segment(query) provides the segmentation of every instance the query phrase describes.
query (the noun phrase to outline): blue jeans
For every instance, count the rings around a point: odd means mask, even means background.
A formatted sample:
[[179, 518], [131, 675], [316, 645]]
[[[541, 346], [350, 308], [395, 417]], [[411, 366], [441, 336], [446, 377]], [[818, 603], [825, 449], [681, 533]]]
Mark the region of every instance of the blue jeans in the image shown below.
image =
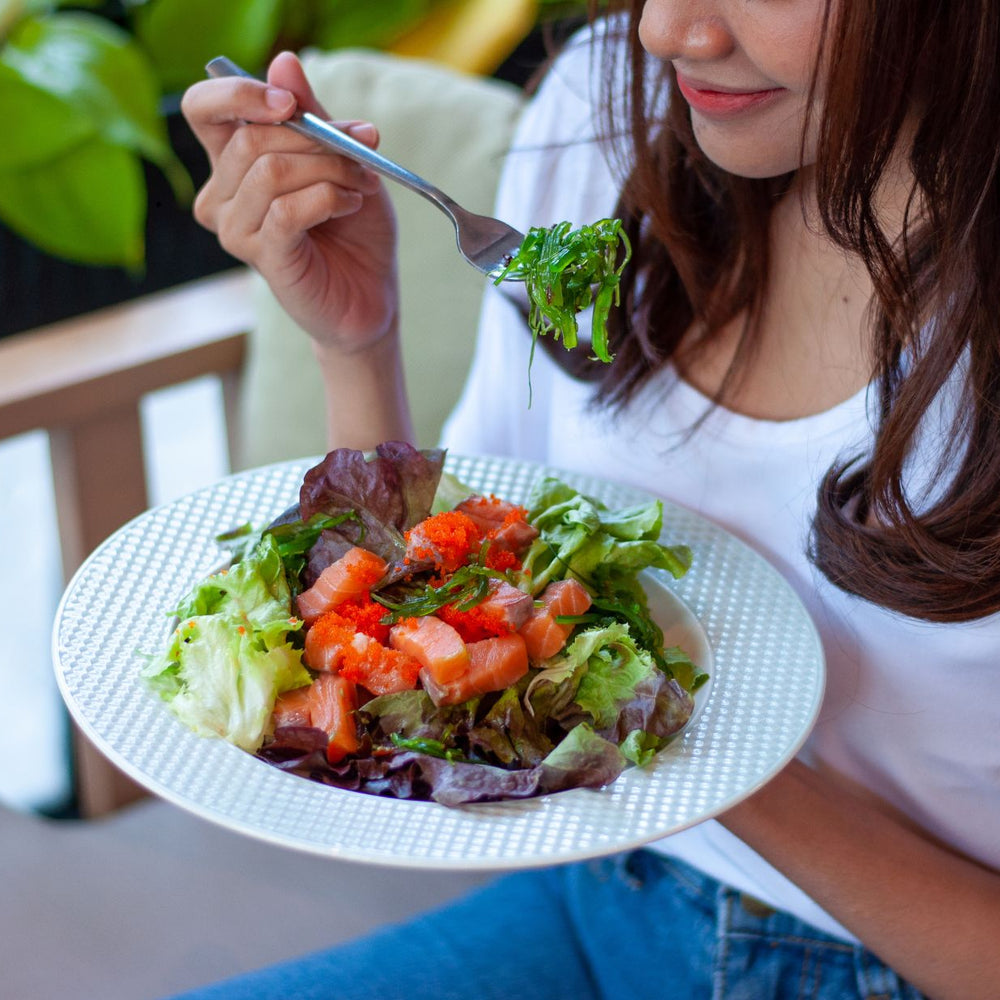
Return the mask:
[[687, 865], [645, 850], [595, 861], [509, 875], [406, 924], [385, 928], [371, 936], [184, 995], [187, 1000], [484, 1000], [599, 1000], [677, 998], [681, 1000], [919, 1000], [922, 996], [864, 948], [838, 940], [715, 881]]

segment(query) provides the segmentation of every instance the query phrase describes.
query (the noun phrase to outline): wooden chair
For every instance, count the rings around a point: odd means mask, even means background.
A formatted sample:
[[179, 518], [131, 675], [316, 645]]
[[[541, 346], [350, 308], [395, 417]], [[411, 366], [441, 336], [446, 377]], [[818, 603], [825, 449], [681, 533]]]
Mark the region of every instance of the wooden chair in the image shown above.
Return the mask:
[[[67, 580], [95, 545], [148, 506], [139, 403], [147, 393], [209, 374], [221, 379], [233, 468], [324, 452], [322, 393], [306, 337], [279, 309], [260, 280], [247, 269], [239, 269], [0, 341], [0, 439], [42, 428], [50, 440], [63, 568]], [[516, 88], [437, 64], [386, 54], [355, 51], [307, 55], [305, 65], [321, 98], [333, 114], [376, 121], [382, 133], [384, 151], [436, 183], [473, 211], [489, 212], [501, 163], [523, 98]], [[391, 190], [399, 218], [405, 352], [419, 443], [432, 444], [458, 392], [469, 361], [483, 279], [458, 256], [450, 223], [411, 191]], [[80, 738], [75, 759], [81, 813], [95, 817], [130, 801], [143, 793]]]

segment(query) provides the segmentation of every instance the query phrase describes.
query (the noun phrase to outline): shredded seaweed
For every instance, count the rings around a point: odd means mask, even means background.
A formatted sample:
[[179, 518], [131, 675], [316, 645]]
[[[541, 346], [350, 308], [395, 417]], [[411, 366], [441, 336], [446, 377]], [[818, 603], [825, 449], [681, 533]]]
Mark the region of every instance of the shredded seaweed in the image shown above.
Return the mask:
[[593, 304], [591, 348], [595, 357], [608, 364], [614, 359], [609, 348], [607, 321], [611, 308], [619, 303], [621, 274], [631, 256], [631, 248], [620, 219], [605, 219], [574, 229], [568, 221], [547, 228], [534, 227], [529, 230], [520, 248], [495, 279], [496, 285], [505, 280], [524, 281], [530, 304], [528, 320], [532, 335], [532, 350], [539, 336], [550, 335], [562, 342], [566, 349], [573, 349], [578, 343], [578, 314]]

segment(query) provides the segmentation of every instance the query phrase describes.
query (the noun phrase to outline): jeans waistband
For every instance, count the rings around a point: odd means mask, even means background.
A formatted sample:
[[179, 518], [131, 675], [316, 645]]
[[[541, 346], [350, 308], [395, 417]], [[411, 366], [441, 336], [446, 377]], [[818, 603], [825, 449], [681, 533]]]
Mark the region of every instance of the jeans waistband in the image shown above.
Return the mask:
[[[716, 941], [713, 1000], [761, 1000], [760, 989], [762, 966], [773, 965], [773, 982], [785, 981], [786, 986], [774, 986], [773, 997], [843, 998], [842, 994], [823, 989], [823, 981], [839, 980], [852, 983], [852, 995], [869, 1000], [924, 1000], [923, 995], [863, 946], [831, 936], [796, 917], [722, 883], [686, 863], [652, 851], [640, 850], [603, 859], [605, 875], [613, 874], [634, 890], [650, 889], [668, 878], [672, 891], [685, 894], [699, 909], [715, 911]], [[801, 981], [789, 992], [787, 968], [794, 968]]]

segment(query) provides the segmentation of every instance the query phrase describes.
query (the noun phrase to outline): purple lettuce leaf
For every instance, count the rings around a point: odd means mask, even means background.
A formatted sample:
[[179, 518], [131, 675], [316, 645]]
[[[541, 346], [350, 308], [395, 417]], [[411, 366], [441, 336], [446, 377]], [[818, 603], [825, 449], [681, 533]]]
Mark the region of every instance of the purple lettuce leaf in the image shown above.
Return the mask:
[[323, 570], [353, 546], [361, 544], [391, 565], [401, 563], [406, 548], [402, 533], [429, 515], [442, 470], [445, 452], [439, 449], [419, 450], [404, 442], [388, 442], [379, 445], [370, 459], [361, 450], [337, 448], [306, 473], [299, 495], [298, 515], [305, 521], [319, 512], [333, 516], [352, 510], [357, 517], [322, 533], [310, 552], [304, 582], [311, 585]]
[[543, 720], [526, 712], [518, 688], [508, 688], [502, 692], [496, 701], [478, 724], [469, 730], [467, 738], [472, 752], [479, 751], [490, 756], [506, 766], [531, 767], [538, 765], [554, 749], [553, 742], [546, 733]]
[[376, 741], [380, 739], [390, 746], [392, 734], [407, 738], [427, 738], [454, 743], [466, 735], [474, 725], [480, 699], [472, 699], [456, 705], [435, 706], [425, 690], [416, 689], [378, 696], [365, 703], [358, 712], [362, 725]]
[[299, 497], [301, 516], [306, 520], [316, 513], [336, 513], [360, 507], [382, 522], [402, 532], [428, 516], [443, 466], [445, 451], [438, 449], [421, 451], [404, 442], [388, 442], [379, 445], [371, 459], [367, 459], [365, 453], [354, 449], [335, 449], [305, 474]]
[[609, 784], [617, 778], [628, 762], [616, 745], [596, 734], [586, 724], [573, 729], [560, 744], [535, 766], [511, 770], [492, 765], [448, 760], [409, 750], [380, 753], [370, 757], [350, 757], [333, 766], [328, 762], [322, 749], [298, 749], [275, 742], [257, 751], [260, 758], [285, 771], [335, 787], [371, 794], [421, 800], [432, 800], [447, 806], [510, 799], [520, 799], [581, 787], [599, 788]]
[[636, 686], [633, 699], [623, 706], [614, 727], [602, 734], [619, 743], [633, 731], [640, 730], [653, 736], [663, 739], [673, 736], [687, 724], [694, 710], [694, 699], [677, 681], [657, 670], [639, 682]]

